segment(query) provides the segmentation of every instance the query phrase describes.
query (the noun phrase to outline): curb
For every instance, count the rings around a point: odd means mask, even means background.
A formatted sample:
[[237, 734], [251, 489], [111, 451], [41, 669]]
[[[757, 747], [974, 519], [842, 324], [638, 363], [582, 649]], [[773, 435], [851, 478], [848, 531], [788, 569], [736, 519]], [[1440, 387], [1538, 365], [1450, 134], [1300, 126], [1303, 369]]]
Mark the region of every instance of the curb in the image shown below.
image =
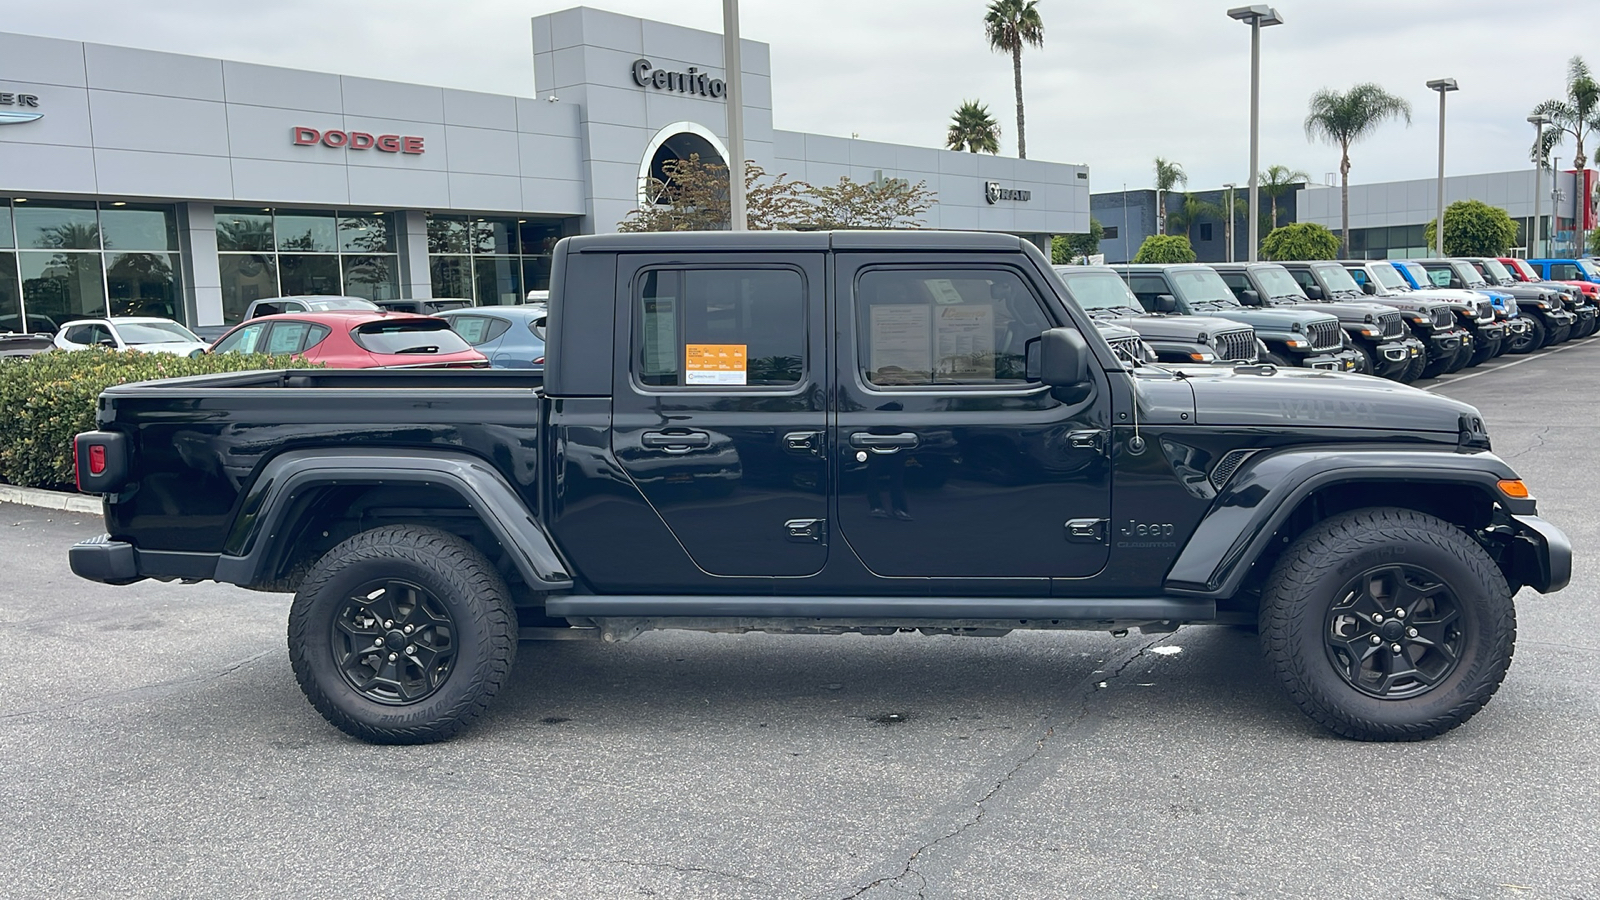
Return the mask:
[[6, 502], [33, 507], [99, 515], [103, 512], [102, 502], [98, 497], [7, 485], [0, 485], [0, 502]]

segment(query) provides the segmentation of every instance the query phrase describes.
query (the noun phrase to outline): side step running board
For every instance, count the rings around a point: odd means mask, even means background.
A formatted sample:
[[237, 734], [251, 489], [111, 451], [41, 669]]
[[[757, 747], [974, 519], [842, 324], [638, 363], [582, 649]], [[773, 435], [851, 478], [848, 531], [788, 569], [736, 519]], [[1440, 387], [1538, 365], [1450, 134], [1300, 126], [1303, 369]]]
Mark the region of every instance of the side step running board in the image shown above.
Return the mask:
[[568, 595], [548, 598], [544, 614], [554, 617], [685, 617], [708, 618], [733, 617], [758, 618], [894, 619], [929, 621], [959, 619], [990, 620], [1053, 620], [1077, 622], [1135, 622], [1172, 621], [1182, 623], [1208, 622], [1216, 619], [1216, 604], [1213, 600], [1173, 597], [1121, 598], [979, 598], [776, 596]]

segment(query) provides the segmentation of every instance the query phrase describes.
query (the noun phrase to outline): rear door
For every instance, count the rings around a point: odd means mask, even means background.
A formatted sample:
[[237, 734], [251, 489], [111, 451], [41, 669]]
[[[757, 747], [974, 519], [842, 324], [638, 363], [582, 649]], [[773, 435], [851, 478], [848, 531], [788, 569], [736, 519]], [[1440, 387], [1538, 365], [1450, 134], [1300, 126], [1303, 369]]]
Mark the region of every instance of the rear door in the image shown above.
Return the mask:
[[942, 255], [917, 264], [907, 255], [838, 254], [836, 258], [835, 451], [838, 531], [871, 572], [887, 577], [1040, 579], [1088, 577], [1100, 571], [1108, 561], [1110, 386], [1105, 373], [1091, 363], [1092, 391], [1067, 403], [1027, 375], [1028, 345], [1048, 328], [1072, 325], [1038, 280], [1011, 255], [973, 255], [955, 263]]
[[640, 255], [618, 257], [619, 309], [626, 309], [626, 352], [616, 353], [611, 440], [615, 458], [694, 563], [708, 574], [730, 576], [807, 576], [821, 571], [828, 557], [826, 422], [825, 264], [820, 253], [786, 253], [767, 263], [752, 255], [694, 255], [692, 263], [666, 256]]

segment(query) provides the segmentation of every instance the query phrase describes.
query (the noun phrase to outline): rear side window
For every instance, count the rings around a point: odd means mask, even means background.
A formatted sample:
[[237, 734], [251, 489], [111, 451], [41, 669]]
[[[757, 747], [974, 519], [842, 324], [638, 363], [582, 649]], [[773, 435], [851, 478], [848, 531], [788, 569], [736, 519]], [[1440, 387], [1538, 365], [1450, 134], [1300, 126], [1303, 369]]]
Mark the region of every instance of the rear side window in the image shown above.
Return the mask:
[[244, 326], [222, 339], [215, 347], [212, 352], [217, 353], [226, 353], [235, 352], [246, 354], [262, 352], [257, 348], [271, 323], [259, 323]]
[[304, 347], [305, 340], [311, 329], [311, 324], [304, 322], [288, 322], [280, 321], [274, 323], [268, 338], [265, 352], [272, 355], [293, 354], [301, 351]]
[[448, 323], [440, 319], [418, 318], [372, 322], [357, 327], [351, 336], [359, 346], [375, 354], [397, 354], [427, 356], [455, 353], [471, 349], [462, 337], [451, 330]]
[[857, 280], [856, 295], [858, 360], [863, 380], [873, 386], [1015, 385], [1026, 384], [1026, 344], [1052, 325], [1039, 302], [1021, 278], [1009, 269], [884, 269], [867, 271]]
[[1555, 263], [1551, 265], [1551, 279], [1556, 280], [1566, 281], [1575, 280], [1582, 280], [1577, 270], [1576, 266], [1570, 263]]
[[802, 381], [805, 368], [806, 324], [805, 282], [800, 272], [790, 269], [683, 269], [652, 269], [640, 274], [635, 294], [634, 369], [641, 384], [652, 387], [683, 387], [792, 386]]
[[504, 334], [511, 324], [505, 320], [491, 317], [490, 316], [453, 316], [448, 319], [451, 328], [469, 344], [475, 347], [486, 342], [494, 340]]

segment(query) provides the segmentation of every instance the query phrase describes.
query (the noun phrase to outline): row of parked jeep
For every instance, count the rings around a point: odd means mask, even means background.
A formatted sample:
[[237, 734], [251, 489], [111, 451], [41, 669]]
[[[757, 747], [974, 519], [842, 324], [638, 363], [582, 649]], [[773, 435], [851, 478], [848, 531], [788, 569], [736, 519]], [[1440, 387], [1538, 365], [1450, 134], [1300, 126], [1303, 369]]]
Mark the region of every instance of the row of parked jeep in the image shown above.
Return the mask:
[[1081, 306], [1091, 315], [1118, 352], [1142, 361], [1174, 363], [1262, 363], [1368, 374], [1406, 383], [1459, 371], [1505, 353], [1521, 354], [1597, 333], [1600, 269], [1586, 266], [1587, 260], [1526, 260], [1507, 258], [1452, 258], [1444, 259], [1055, 267]]

